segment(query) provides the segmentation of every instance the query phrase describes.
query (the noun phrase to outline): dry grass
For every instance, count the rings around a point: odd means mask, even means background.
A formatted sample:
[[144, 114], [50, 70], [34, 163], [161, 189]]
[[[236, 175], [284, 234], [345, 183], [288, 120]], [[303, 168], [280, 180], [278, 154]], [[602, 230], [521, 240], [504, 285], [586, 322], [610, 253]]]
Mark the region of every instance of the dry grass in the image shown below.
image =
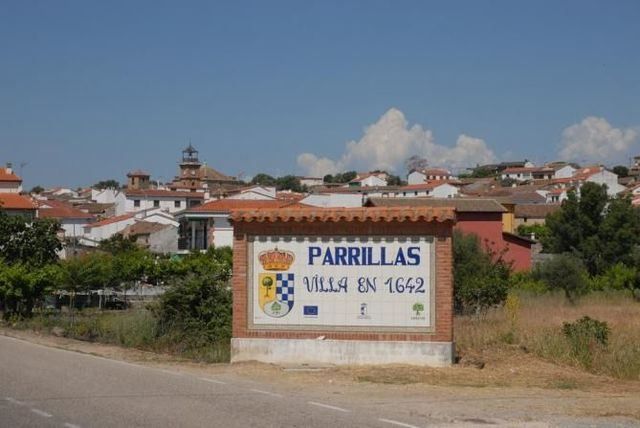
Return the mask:
[[[456, 319], [455, 332], [457, 346], [463, 356], [474, 356], [491, 354], [500, 349], [517, 349], [535, 354], [551, 362], [579, 367], [593, 373], [631, 380], [640, 380], [640, 303], [633, 301], [628, 295], [616, 294], [594, 293], [583, 298], [575, 305], [569, 305], [562, 296], [549, 294], [535, 297], [519, 296], [517, 304], [496, 309], [482, 317], [460, 317]], [[608, 322], [611, 332], [608, 346], [604, 349], [596, 348], [590, 350], [588, 360], [579, 358], [571, 352], [571, 346], [561, 332], [563, 322], [572, 322], [585, 316]]]

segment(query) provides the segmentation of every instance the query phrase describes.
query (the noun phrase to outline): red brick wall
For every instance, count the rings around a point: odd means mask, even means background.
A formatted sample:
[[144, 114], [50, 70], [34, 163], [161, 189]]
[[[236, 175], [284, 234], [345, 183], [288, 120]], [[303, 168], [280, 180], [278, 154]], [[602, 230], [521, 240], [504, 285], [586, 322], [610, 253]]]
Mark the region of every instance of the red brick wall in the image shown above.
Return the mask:
[[483, 248], [487, 247], [499, 254], [503, 254], [504, 259], [509, 262], [513, 262], [513, 267], [515, 271], [529, 270], [531, 267], [531, 245], [519, 240], [504, 235], [502, 227], [502, 213], [485, 213], [465, 212], [457, 214], [457, 222], [454, 229], [468, 234], [472, 233], [477, 235]]
[[[358, 340], [405, 341], [430, 341], [453, 342], [453, 296], [451, 222], [440, 223], [426, 222], [394, 222], [384, 223], [380, 222], [300, 223], [291, 222], [281, 223], [251, 223], [239, 222], [234, 225], [233, 282], [233, 338], [273, 338], [306, 339], [324, 336], [328, 339]], [[404, 333], [400, 332], [376, 333], [371, 331], [349, 332], [331, 330], [315, 331], [252, 330], [248, 328], [247, 237], [258, 235], [335, 235], [344, 236], [348, 235], [367, 236], [381, 235], [385, 236], [406, 235], [434, 236], [436, 249], [435, 314], [435, 331], [422, 333], [418, 332]]]

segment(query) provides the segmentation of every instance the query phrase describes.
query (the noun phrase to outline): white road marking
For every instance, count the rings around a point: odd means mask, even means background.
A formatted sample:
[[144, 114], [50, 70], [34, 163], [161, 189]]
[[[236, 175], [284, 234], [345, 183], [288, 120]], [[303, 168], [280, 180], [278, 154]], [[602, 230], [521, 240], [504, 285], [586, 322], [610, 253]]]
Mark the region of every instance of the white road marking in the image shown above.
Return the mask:
[[419, 428], [419, 427], [401, 422], [393, 420], [381, 418], [379, 418], [379, 421], [407, 428]]
[[79, 426], [74, 424], [68, 423], [66, 423], [63, 425], [67, 428], [82, 428]]
[[34, 413], [39, 415], [40, 416], [48, 418], [52, 417], [52, 414], [49, 413], [35, 408], [31, 408], [31, 411]]
[[11, 403], [16, 405], [20, 405], [20, 406], [25, 404], [24, 402], [17, 400], [11, 397], [5, 397], [5, 400]]
[[349, 410], [335, 406], [330, 405], [317, 402], [309, 401], [308, 404], [320, 407], [338, 411], [345, 412], [349, 412]]
[[269, 395], [277, 397], [284, 397], [280, 394], [276, 393], [262, 390], [256, 389], [250, 389], [250, 391], [267, 395]]
[[225, 384], [227, 383], [219, 380], [217, 380], [204, 377], [200, 377], [199, 379], [204, 381], [219, 384]]

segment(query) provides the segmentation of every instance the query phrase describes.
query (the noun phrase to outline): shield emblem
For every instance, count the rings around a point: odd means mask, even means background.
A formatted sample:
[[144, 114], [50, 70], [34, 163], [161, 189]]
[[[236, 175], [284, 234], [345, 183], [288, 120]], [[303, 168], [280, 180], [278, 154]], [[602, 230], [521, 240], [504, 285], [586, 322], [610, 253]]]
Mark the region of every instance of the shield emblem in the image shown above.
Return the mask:
[[265, 314], [271, 317], [278, 318], [285, 316], [290, 312], [294, 304], [294, 274], [290, 273], [259, 273], [258, 283], [259, 305]]

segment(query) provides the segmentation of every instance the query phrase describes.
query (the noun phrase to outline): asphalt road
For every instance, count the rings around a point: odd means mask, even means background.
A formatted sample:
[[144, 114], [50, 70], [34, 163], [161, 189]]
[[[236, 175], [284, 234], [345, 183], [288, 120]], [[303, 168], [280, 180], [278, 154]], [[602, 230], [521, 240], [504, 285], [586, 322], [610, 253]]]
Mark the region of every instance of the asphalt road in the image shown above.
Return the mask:
[[[634, 420], [584, 419], [555, 414], [544, 416], [539, 412], [529, 410], [521, 415], [510, 411], [506, 420], [493, 412], [497, 409], [533, 406], [532, 397], [494, 397], [477, 401], [457, 394], [446, 403], [435, 396], [410, 394], [402, 399], [384, 394], [364, 399], [351, 396], [335, 396], [330, 392], [311, 389], [306, 393], [285, 388], [276, 378], [272, 383], [251, 381], [234, 374], [202, 375], [192, 372], [146, 366], [48, 347], [0, 335], [0, 427], [243, 427], [368, 427], [481, 426], [525, 426], [532, 427], [555, 426], [637, 426]], [[531, 418], [531, 413], [540, 417]]]
[[392, 427], [415, 427], [411, 422], [388, 419], [382, 414], [348, 408], [339, 402], [320, 401], [301, 395], [289, 396], [275, 390], [269, 385], [262, 385], [240, 379], [201, 377], [191, 374], [143, 366], [42, 346], [11, 338], [0, 336], [0, 427], [214, 427]]

